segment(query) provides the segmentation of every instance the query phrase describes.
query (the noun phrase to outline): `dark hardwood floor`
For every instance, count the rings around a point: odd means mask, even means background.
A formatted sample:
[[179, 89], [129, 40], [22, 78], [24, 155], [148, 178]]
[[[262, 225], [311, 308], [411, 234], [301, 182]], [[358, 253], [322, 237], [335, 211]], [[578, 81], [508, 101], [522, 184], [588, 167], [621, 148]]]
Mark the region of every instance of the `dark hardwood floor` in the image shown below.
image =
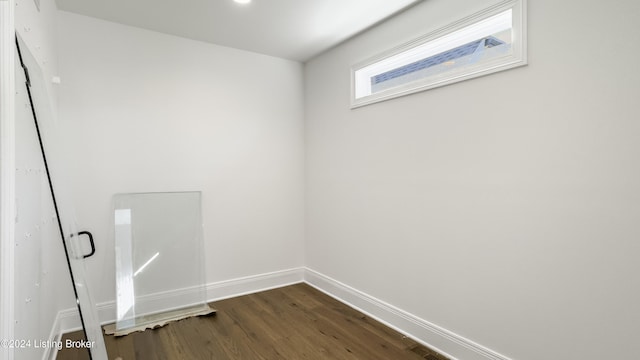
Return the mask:
[[[105, 336], [109, 359], [136, 360], [214, 359], [219, 360], [315, 359], [418, 360], [445, 360], [446, 358], [372, 319], [305, 284], [298, 284], [286, 287], [216, 302], [212, 306], [217, 309], [217, 315], [191, 318], [171, 323], [161, 328], [131, 334], [123, 337]], [[89, 359], [86, 350], [62, 349], [58, 355], [58, 360], [80, 360]], [[82, 339], [81, 331], [65, 335], [64, 339]]]

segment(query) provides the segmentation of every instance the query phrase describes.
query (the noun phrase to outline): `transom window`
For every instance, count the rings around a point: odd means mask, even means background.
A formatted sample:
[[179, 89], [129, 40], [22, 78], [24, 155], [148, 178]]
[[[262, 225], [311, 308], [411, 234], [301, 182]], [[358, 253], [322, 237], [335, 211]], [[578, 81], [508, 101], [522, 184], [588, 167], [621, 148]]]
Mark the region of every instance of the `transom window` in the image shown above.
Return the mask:
[[526, 64], [525, 33], [525, 0], [509, 0], [470, 16], [449, 26], [435, 31], [396, 49], [377, 56], [352, 68], [352, 107], [357, 107], [384, 100], [508, 69]]

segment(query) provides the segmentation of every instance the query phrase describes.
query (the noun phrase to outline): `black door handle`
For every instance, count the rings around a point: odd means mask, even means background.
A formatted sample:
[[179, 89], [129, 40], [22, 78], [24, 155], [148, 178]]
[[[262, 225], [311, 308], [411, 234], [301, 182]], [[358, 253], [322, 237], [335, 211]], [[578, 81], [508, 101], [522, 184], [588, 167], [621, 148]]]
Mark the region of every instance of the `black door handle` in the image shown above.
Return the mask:
[[[87, 235], [89, 239], [91, 248], [91, 252], [88, 254], [83, 256], [83, 258], [87, 258], [90, 257], [95, 254], [96, 250], [94, 241], [93, 237], [91, 233], [87, 231], [80, 231], [82, 232], [78, 232], [76, 235], [80, 236], [83, 235]], [[75, 236], [73, 235], [75, 234], [71, 234], [71, 237]]]

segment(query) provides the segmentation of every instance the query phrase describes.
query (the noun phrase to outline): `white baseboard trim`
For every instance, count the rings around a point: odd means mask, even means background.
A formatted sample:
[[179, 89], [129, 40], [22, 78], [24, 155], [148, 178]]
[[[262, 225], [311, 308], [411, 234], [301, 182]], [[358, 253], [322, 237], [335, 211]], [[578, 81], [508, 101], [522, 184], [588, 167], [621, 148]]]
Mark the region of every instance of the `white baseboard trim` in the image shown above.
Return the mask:
[[512, 360], [507, 357], [437, 325], [427, 321], [347, 285], [311, 269], [305, 268], [304, 282], [317, 289], [375, 319], [403, 334], [453, 359], [468, 360]]
[[[207, 285], [207, 300], [212, 302], [304, 282], [313, 287], [398, 331], [403, 334], [447, 356], [453, 360], [513, 360], [505, 356], [466, 338], [416, 316], [325, 275], [308, 268], [302, 267], [211, 283]], [[50, 337], [51, 341], [59, 341], [63, 333], [81, 330], [81, 325], [76, 307], [58, 312]], [[115, 322], [116, 308], [115, 301], [97, 304], [98, 316], [102, 325]], [[42, 360], [54, 360], [58, 351], [47, 351]], [[176, 291], [168, 296], [178, 295], [190, 289], [184, 289]]]
[[304, 280], [305, 267], [297, 268], [250, 276], [224, 281], [209, 284], [207, 287], [207, 297], [210, 302], [217, 301], [225, 299], [254, 293], [286, 286], [303, 282]]
[[[304, 267], [278, 271], [217, 282], [211, 283], [206, 286], [207, 301], [211, 302], [258, 292], [303, 282], [304, 276]], [[81, 324], [78, 313], [77, 308], [69, 308], [59, 312], [56, 319], [57, 324], [52, 331], [52, 341], [53, 339], [53, 334], [62, 334], [79, 330], [81, 329]], [[116, 305], [115, 300], [97, 304], [98, 319], [102, 325], [115, 322], [116, 318]], [[169, 292], [163, 293], [164, 296], [173, 298], [188, 297], [193, 293], [193, 289], [187, 288]], [[166, 311], [173, 310], [173, 309], [167, 307]]]

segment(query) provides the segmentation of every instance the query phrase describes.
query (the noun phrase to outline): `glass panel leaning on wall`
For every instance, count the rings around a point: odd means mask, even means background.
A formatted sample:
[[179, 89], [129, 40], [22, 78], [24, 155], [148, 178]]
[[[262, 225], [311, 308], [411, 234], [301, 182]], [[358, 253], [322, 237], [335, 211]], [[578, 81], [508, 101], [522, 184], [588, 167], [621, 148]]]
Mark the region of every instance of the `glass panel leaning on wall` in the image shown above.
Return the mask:
[[511, 0], [505, 1], [460, 20], [443, 28], [433, 31], [422, 37], [356, 65], [352, 69], [352, 99], [351, 104], [353, 108], [453, 83], [524, 65], [526, 65], [526, 0]]
[[113, 214], [116, 266], [117, 316], [115, 325], [105, 327], [105, 333], [118, 336], [164, 325], [168, 322], [192, 316], [204, 315], [214, 312], [207, 303], [200, 192], [168, 192], [164, 193], [147, 193], [115, 194], [113, 202]]

